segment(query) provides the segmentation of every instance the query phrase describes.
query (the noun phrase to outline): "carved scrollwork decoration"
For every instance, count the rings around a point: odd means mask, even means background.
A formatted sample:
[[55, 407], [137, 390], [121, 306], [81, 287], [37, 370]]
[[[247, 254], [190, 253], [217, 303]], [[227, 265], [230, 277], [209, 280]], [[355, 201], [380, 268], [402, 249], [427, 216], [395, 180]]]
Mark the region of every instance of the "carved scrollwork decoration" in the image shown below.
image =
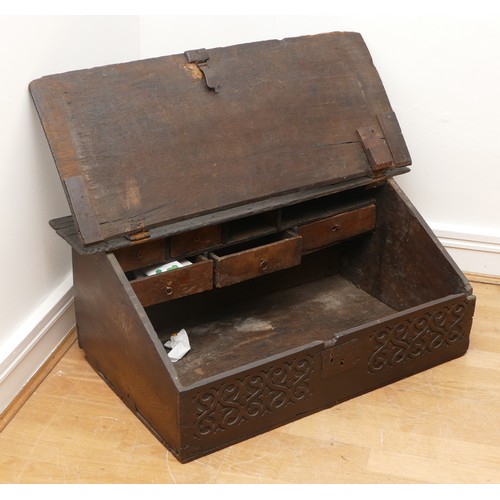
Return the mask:
[[406, 319], [386, 325], [383, 329], [374, 333], [371, 337], [371, 342], [373, 349], [368, 364], [369, 373], [376, 373], [384, 369], [392, 367], [461, 341], [465, 338], [464, 331], [464, 325], [466, 309], [465, 302], [444, 305], [441, 309], [429, 311], [425, 314]]
[[292, 360], [249, 375], [243, 378], [233, 379], [218, 386], [197, 394], [194, 398], [195, 417], [194, 430], [196, 437], [201, 438], [242, 424], [254, 418], [258, 418], [309, 398], [312, 393], [311, 375], [313, 371], [313, 358], [309, 355], [303, 358], [297, 358]]

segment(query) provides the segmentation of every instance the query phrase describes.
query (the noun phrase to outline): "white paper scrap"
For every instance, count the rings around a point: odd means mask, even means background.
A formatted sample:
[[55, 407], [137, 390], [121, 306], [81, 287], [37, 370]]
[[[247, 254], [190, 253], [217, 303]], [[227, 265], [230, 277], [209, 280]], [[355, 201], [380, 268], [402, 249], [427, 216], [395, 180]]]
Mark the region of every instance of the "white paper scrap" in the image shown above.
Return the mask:
[[170, 340], [166, 341], [164, 345], [172, 350], [168, 354], [169, 358], [174, 362], [179, 360], [191, 349], [189, 340], [188, 335], [185, 329], [181, 329], [178, 333], [171, 335]]

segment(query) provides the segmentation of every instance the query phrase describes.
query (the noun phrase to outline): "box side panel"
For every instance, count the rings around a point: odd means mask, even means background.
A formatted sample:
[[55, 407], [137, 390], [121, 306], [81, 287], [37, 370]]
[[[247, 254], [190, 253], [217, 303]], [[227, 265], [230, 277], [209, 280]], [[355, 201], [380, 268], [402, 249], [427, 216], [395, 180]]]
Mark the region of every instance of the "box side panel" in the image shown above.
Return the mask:
[[79, 342], [89, 362], [132, 411], [170, 448], [176, 453], [179, 444], [178, 431], [178, 392], [169, 370], [167, 357], [146, 315], [135, 298], [131, 289], [113, 255], [100, 254], [89, 256], [81, 256], [73, 251], [73, 259], [75, 290], [75, 308]]
[[340, 273], [369, 293], [396, 310], [403, 310], [450, 295], [463, 293], [467, 295], [473, 294], [471, 286], [415, 208], [393, 180], [389, 180], [381, 189], [377, 198], [377, 214], [376, 229], [372, 236], [353, 247], [351, 252], [347, 252]]
[[265, 361], [238, 373], [225, 376], [181, 393], [181, 412], [183, 424], [180, 460], [186, 462], [362, 394], [463, 355], [467, 351], [475, 300], [473, 296], [455, 295], [397, 314], [382, 322], [377, 321], [336, 336], [331, 342], [313, 346], [309, 345], [285, 356]]

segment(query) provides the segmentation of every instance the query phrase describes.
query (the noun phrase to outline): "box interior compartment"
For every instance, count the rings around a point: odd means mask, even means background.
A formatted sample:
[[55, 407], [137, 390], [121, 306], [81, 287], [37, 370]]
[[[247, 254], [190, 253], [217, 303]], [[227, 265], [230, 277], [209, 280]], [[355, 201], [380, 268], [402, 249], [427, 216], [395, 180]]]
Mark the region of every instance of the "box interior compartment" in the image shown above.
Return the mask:
[[312, 341], [326, 341], [345, 330], [394, 313], [393, 309], [362, 290], [339, 274], [339, 260], [345, 248], [332, 248], [320, 251], [321, 255], [306, 256], [298, 267], [281, 271], [243, 283], [206, 293], [151, 307], [146, 311], [163, 343], [173, 334], [184, 327], [189, 334], [192, 351], [174, 365], [181, 383], [187, 386], [204, 379], [306, 344]]
[[[392, 184], [367, 191], [356, 205], [348, 195], [330, 196], [285, 209], [281, 219], [283, 227], [292, 225], [300, 231], [300, 225], [325, 216], [352, 211], [354, 207], [377, 206], [377, 226], [372, 230], [303, 255], [299, 265], [219, 289], [215, 288], [144, 307], [162, 343], [182, 328], [187, 330], [192, 350], [174, 365], [180, 384], [187, 386], [256, 361], [315, 341], [326, 342], [345, 331], [373, 321], [382, 319], [407, 308], [421, 305], [441, 297], [465, 291], [465, 285], [456, 275], [448, 260], [432, 250], [434, 242], [418, 221], [414, 212]], [[223, 246], [217, 254], [225, 255], [279, 240], [283, 235], [276, 233], [238, 244]], [[406, 230], [400, 230], [401, 216], [407, 221]], [[423, 252], [410, 251], [417, 243]], [[268, 231], [265, 223], [262, 227], [263, 234]], [[206, 261], [206, 257], [202, 254], [196, 258]], [[258, 223], [254, 227], [254, 234], [258, 234]], [[266, 218], [256, 217], [256, 222]]]

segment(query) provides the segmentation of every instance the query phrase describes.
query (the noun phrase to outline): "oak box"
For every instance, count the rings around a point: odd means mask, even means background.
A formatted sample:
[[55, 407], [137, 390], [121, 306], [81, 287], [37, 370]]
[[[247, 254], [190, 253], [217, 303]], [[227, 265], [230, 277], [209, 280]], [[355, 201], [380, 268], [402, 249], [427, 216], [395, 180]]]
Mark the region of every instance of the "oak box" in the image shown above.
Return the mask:
[[[79, 343], [89, 362], [132, 411], [183, 463], [459, 356], [467, 351], [475, 300], [470, 285], [392, 177], [407, 172], [411, 160], [397, 120], [361, 35], [354, 33], [331, 33], [210, 49], [47, 76], [30, 83], [30, 89], [67, 196], [72, 215], [51, 221], [52, 226], [73, 248], [75, 303]], [[188, 334], [192, 349], [174, 364], [163, 343], [183, 328]], [[174, 260], [190, 264], [148, 277], [140, 270]]]

